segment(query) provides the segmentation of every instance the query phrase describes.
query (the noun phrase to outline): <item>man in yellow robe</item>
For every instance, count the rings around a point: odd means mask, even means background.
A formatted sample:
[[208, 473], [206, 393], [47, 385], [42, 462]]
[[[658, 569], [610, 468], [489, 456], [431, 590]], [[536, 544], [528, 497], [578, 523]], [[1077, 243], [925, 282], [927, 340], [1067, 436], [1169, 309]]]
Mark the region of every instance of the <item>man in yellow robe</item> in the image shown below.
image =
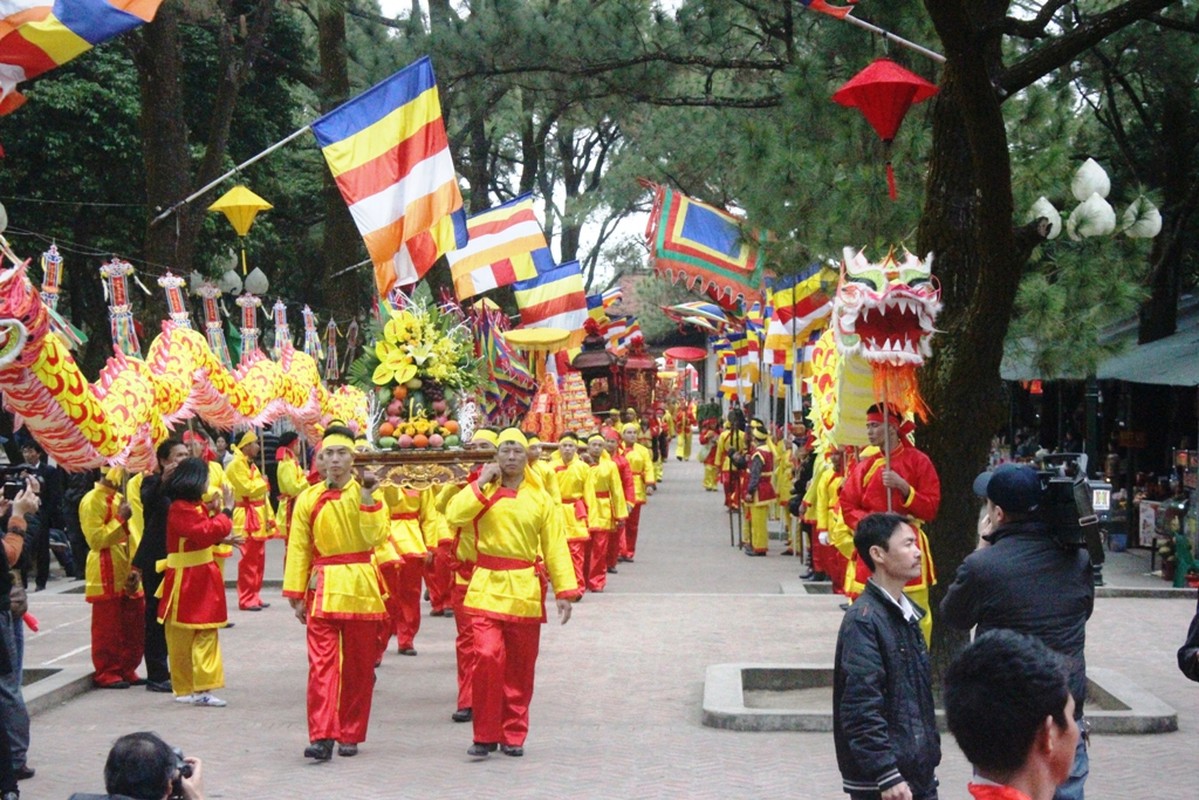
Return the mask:
[[542, 486], [538, 473], [528, 467], [527, 438], [515, 427], [499, 433], [496, 461], [485, 465], [477, 479], [450, 499], [446, 511], [447, 522], [467, 530], [473, 522], [476, 562], [463, 605], [465, 612], [473, 617], [475, 663], [472, 696], [474, 742], [467, 752], [473, 757], [485, 757], [501, 746], [506, 755], [523, 756], [541, 625], [545, 620], [546, 578], [552, 583], [560, 620], [564, 624], [571, 618], [571, 603], [580, 596], [562, 525], [561, 510]]
[[236, 452], [225, 473], [225, 478], [232, 488], [234, 497], [233, 530], [235, 536], [244, 537], [238, 567], [237, 591], [240, 610], [259, 611], [270, 605], [262, 601], [260, 594], [263, 580], [265, 560], [265, 541], [275, 535], [269, 497], [270, 489], [268, 481], [254, 462], [260, 451], [258, 438], [253, 431], [247, 431], [241, 438], [235, 448]]
[[307, 702], [310, 745], [305, 750], [305, 757], [329, 761], [336, 739], [340, 756], [354, 756], [366, 735], [372, 697], [379, 625], [387, 616], [372, 551], [387, 539], [389, 518], [384, 504], [373, 495], [378, 477], [364, 472], [361, 482], [352, 475], [354, 442], [351, 430], [337, 424], [326, 429], [322, 444], [322, 458], [327, 471], [326, 481], [306, 489], [295, 502], [283, 590], [299, 620], [306, 624], [309, 665]]

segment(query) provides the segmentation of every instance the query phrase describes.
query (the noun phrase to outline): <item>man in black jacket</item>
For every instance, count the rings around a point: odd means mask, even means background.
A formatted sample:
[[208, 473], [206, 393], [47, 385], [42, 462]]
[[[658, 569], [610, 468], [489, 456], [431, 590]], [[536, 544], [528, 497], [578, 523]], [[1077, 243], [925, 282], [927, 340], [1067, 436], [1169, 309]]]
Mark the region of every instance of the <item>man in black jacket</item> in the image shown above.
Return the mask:
[[[1065, 659], [1075, 704], [1075, 718], [1081, 723], [1086, 692], [1085, 649], [1085, 625], [1093, 610], [1094, 592], [1090, 561], [1085, 547], [1065, 546], [1039, 517], [1043, 492], [1039, 476], [1031, 467], [1006, 463], [992, 472], [983, 472], [974, 482], [974, 493], [986, 498], [986, 516], [978, 550], [964, 560], [940, 606], [941, 618], [951, 626], [965, 630], [977, 625], [977, 635], [996, 629], [1010, 629], [1036, 638]], [[1056, 800], [1081, 800], [1089, 767], [1085, 734], [1080, 740], [1070, 778], [1057, 789]]]
[[181, 440], [168, 439], [158, 446], [156, 454], [160, 472], [143, 477], [140, 489], [143, 507], [144, 533], [133, 559], [133, 566], [140, 571], [146, 599], [144, 621], [145, 648], [144, 655], [147, 673], [146, 690], [154, 692], [167, 693], [172, 692], [164, 627], [158, 620], [158, 599], [156, 595], [163, 578], [163, 574], [157, 571], [157, 562], [167, 558], [167, 514], [172, 500], [162, 492], [162, 487], [177, 465], [188, 456], [188, 448]]
[[873, 573], [861, 595], [844, 616], [837, 640], [834, 673], [834, 742], [844, 790], [852, 800], [937, 800], [936, 770], [941, 757], [931, 686], [931, 668], [919, 622], [926, 611], [913, 604], [903, 591], [904, 585], [922, 572], [918, 534], [903, 516], [877, 512], [861, 519], [854, 536], [855, 548]]

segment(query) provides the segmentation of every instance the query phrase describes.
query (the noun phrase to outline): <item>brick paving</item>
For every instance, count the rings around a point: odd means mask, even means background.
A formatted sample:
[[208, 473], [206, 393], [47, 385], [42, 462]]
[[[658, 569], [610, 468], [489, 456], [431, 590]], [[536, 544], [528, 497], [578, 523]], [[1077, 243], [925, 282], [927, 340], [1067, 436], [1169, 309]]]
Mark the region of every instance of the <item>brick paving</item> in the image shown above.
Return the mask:
[[[531, 798], [841, 798], [831, 734], [741, 733], [708, 729], [699, 724], [705, 666], [727, 662], [831, 661], [840, 616], [836, 596], [781, 595], [779, 583], [796, 578], [796, 560], [777, 556], [747, 558], [729, 546], [728, 525], [717, 494], [702, 492], [698, 464], [670, 462], [663, 487], [644, 512], [637, 560], [611, 579], [607, 593], [585, 597], [568, 626], [545, 625], [529, 739], [522, 760], [497, 755], [479, 764], [465, 757], [471, 726], [450, 723], [455, 700], [452, 619], [424, 617], [415, 659], [389, 654], [378, 671], [371, 730], [359, 756], [318, 765], [300, 757], [306, 741], [304, 698], [306, 663], [303, 630], [275, 589], [264, 593], [273, 606], [261, 613], [232, 612], [237, 627], [221, 633], [228, 687], [217, 693], [230, 704], [221, 710], [185, 707], [143, 690], [92, 691], [35, 717], [30, 761], [38, 777], [22, 784], [23, 798], [61, 800], [75, 791], [100, 789], [103, 759], [115, 735], [150, 728], [205, 762], [207, 797], [254, 799], [508, 797]], [[1122, 672], [1178, 710], [1180, 733], [1151, 736], [1098, 736], [1093, 742], [1090, 798], [1195, 798], [1192, 767], [1199, 726], [1199, 686], [1182, 678], [1173, 657], [1195, 607], [1194, 600], [1102, 598], [1088, 629], [1088, 662]], [[44, 627], [27, 641], [26, 665], [88, 665], [88, 610], [81, 594], [64, 593], [65, 581], [54, 581], [50, 591], [34, 595], [32, 605]], [[943, 742], [942, 798], [963, 798], [970, 769], [948, 735]], [[1109, 583], [1140, 567], [1129, 558], [1108, 572]], [[278, 577], [282, 551], [272, 543], [268, 576]]]

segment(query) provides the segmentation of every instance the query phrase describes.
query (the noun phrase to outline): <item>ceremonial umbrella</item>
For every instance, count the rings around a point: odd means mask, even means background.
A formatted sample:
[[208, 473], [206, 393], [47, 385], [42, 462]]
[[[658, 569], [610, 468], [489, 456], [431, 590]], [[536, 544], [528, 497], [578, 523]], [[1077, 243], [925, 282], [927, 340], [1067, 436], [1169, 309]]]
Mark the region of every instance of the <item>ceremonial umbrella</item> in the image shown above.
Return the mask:
[[832, 97], [835, 102], [847, 107], [857, 107], [886, 145], [887, 155], [886, 167], [889, 192], [892, 201], [897, 198], [894, 174], [890, 158], [890, 146], [906, 113], [912, 104], [923, 102], [937, 93], [938, 87], [886, 58], [879, 58], [840, 87]]
[[668, 318], [680, 323], [696, 325], [707, 330], [718, 331], [728, 325], [737, 325], [739, 321], [731, 317], [716, 303], [705, 301], [694, 301], [661, 307]]
[[[565, 348], [568, 344], [571, 337], [571, 331], [559, 328], [520, 328], [501, 332], [503, 339], [515, 348], [531, 353], [546, 354], [554, 353]], [[536, 363], [537, 378], [539, 382], [543, 379], [545, 368], [545, 358], [537, 358]]]
[[244, 276], [247, 271], [244, 241], [258, 212], [273, 209], [273, 205], [242, 185], [238, 185], [224, 194], [209, 207], [208, 211], [218, 211], [224, 214], [241, 240], [241, 259]]
[[705, 348], [689, 346], [677, 346], [665, 350], [664, 355], [679, 361], [703, 361], [707, 356], [708, 352]]

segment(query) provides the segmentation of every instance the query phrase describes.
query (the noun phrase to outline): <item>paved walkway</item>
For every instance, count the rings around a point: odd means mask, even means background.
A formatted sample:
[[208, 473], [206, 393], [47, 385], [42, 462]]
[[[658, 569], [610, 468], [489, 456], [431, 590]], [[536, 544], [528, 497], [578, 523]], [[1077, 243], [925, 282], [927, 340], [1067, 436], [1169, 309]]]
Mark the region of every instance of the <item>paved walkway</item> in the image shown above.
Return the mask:
[[[301, 758], [306, 741], [304, 702], [306, 663], [303, 630], [275, 589], [272, 607], [261, 613], [232, 612], [237, 627], [221, 633], [228, 687], [218, 693], [230, 703], [224, 710], [184, 707], [144, 690], [94, 691], [34, 717], [30, 759], [38, 777], [21, 785], [24, 798], [61, 800], [75, 791], [101, 789], [103, 760], [113, 739], [123, 732], [150, 729], [205, 762], [207, 797], [253, 799], [515, 797], [523, 798], [841, 798], [830, 734], [740, 733], [704, 728], [699, 722], [704, 669], [713, 663], [831, 661], [840, 614], [837, 597], [780, 594], [779, 584], [796, 578], [796, 560], [776, 556], [748, 559], [729, 546], [729, 532], [718, 494], [702, 492], [698, 464], [670, 462], [663, 488], [646, 509], [636, 564], [622, 565], [604, 595], [588, 595], [568, 626], [545, 625], [529, 739], [524, 759], [497, 756], [478, 764], [465, 757], [471, 726], [450, 723], [455, 694], [452, 619], [424, 617], [415, 659], [389, 654], [380, 669], [369, 736], [358, 757], [319, 765]], [[1180, 733], [1152, 736], [1096, 737], [1089, 797], [1127, 800], [1195, 797], [1193, 759], [1199, 740], [1199, 687], [1178, 674], [1173, 656], [1196, 606], [1194, 600], [1102, 598], [1089, 627], [1088, 662], [1121, 671], [1179, 710]], [[32, 597], [43, 631], [28, 639], [26, 665], [88, 665], [89, 611], [81, 595], [63, 593], [67, 583], [55, 580], [51, 590]], [[940, 773], [944, 798], [965, 798], [969, 768], [949, 736]], [[1109, 568], [1109, 583], [1145, 571], [1136, 555]], [[278, 577], [282, 551], [271, 545], [269, 574]]]

